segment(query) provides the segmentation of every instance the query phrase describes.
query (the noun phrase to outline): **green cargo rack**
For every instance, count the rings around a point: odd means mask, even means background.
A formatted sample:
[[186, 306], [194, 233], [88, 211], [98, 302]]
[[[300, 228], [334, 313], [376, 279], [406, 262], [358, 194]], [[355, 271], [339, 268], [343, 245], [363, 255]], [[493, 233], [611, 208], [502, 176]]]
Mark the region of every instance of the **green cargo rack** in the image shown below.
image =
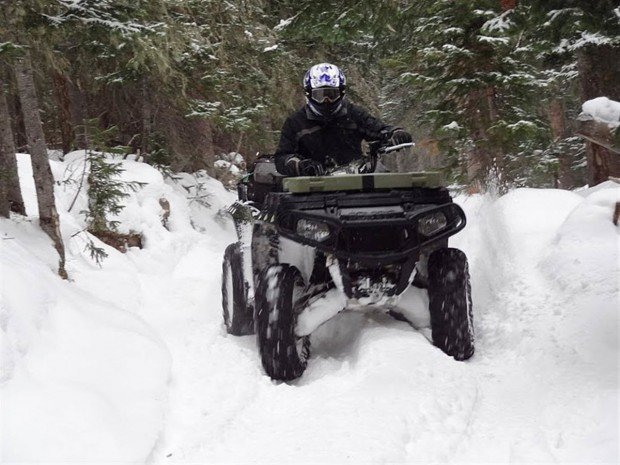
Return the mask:
[[311, 177], [290, 177], [283, 180], [284, 190], [293, 193], [327, 192], [340, 191], [363, 190], [392, 189], [403, 189], [415, 187], [434, 188], [443, 186], [443, 178], [441, 172], [431, 171], [425, 172], [391, 173], [357, 174], [347, 174], [331, 176]]

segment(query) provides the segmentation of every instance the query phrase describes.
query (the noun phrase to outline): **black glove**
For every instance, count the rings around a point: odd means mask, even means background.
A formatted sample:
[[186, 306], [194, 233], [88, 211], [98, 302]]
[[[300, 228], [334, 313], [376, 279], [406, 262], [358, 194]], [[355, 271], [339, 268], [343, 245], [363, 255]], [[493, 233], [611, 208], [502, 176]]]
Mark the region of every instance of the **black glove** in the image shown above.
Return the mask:
[[412, 142], [412, 136], [406, 131], [400, 128], [395, 128], [392, 132], [388, 141], [391, 146], [394, 146]]
[[324, 169], [321, 163], [310, 159], [301, 159], [294, 155], [288, 158], [285, 163], [288, 176], [322, 176], [324, 173]]

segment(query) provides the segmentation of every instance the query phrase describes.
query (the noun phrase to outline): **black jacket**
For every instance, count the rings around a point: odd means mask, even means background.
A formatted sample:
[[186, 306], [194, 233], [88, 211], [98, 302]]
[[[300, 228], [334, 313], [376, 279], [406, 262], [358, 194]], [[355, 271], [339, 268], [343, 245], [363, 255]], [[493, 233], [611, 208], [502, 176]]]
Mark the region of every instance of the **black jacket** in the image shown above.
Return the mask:
[[287, 174], [284, 165], [288, 157], [294, 154], [303, 159], [311, 159], [325, 164], [326, 157], [330, 157], [339, 165], [348, 163], [362, 156], [361, 140], [373, 141], [389, 137], [394, 128], [371, 116], [363, 109], [345, 100], [342, 108], [335, 117], [327, 120], [316, 115], [306, 106], [302, 108], [287, 118], [282, 129], [279, 145], [275, 155], [276, 169], [283, 174]]

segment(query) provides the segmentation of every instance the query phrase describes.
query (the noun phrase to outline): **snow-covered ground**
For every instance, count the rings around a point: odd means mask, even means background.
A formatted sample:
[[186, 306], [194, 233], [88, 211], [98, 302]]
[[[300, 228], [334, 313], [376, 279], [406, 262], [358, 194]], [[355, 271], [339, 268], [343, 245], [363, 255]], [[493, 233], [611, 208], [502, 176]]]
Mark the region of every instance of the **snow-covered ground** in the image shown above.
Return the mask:
[[[274, 383], [262, 371], [254, 338], [227, 336], [222, 324], [220, 290], [221, 257], [225, 246], [236, 238], [231, 223], [218, 212], [235, 198], [209, 177], [184, 175], [169, 181], [147, 165], [125, 160], [123, 179], [147, 183], [129, 196], [121, 216], [121, 232], [140, 231], [145, 237], [144, 248], [123, 254], [105, 246], [109, 256], [99, 268], [84, 249], [86, 238], [80, 213], [87, 201], [82, 192], [72, 212], [67, 212], [78, 185], [66, 182], [56, 187], [71, 280], [65, 283], [54, 275], [57, 260], [49, 239], [37, 228], [35, 199], [27, 155], [18, 158], [29, 218], [0, 219], [2, 298], [0, 302], [2, 461], [175, 463], [443, 463], [467, 462], [618, 463], [618, 395], [619, 229], [611, 223], [613, 204], [620, 199], [620, 188], [610, 183], [577, 192], [519, 189], [498, 199], [488, 196], [458, 197], [468, 216], [468, 227], [452, 241], [470, 256], [477, 337], [476, 355], [465, 364], [447, 357], [429, 343], [423, 332], [385, 316], [344, 311], [312, 334], [312, 357], [303, 378], [291, 383]], [[51, 163], [57, 180], [82, 175], [81, 153]], [[159, 198], [170, 201], [169, 229], [162, 227]]]

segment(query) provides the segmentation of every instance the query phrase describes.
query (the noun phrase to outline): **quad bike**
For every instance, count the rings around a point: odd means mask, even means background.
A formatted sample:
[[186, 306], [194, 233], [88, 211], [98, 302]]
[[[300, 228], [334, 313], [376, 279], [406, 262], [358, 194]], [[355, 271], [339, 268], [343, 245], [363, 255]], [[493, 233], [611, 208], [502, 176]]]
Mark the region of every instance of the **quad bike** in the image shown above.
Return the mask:
[[234, 218], [238, 240], [227, 247], [223, 260], [222, 297], [224, 322], [228, 333], [235, 335], [256, 334], [263, 367], [271, 379], [290, 380], [300, 377], [307, 366], [310, 350], [310, 333], [341, 310], [377, 308], [401, 319], [406, 312], [398, 306], [402, 296], [415, 288], [425, 289], [428, 293], [432, 338], [434, 345], [457, 360], [466, 360], [474, 354], [473, 318], [467, 258], [462, 251], [448, 247], [448, 238], [465, 228], [466, 220], [463, 210], [455, 204], [437, 172], [399, 173], [376, 173], [378, 156], [391, 150], [372, 142], [368, 160], [354, 169], [356, 174], [336, 174], [318, 177], [284, 177], [277, 173], [272, 157], [259, 157], [252, 172], [238, 186], [239, 200], [229, 210]]

